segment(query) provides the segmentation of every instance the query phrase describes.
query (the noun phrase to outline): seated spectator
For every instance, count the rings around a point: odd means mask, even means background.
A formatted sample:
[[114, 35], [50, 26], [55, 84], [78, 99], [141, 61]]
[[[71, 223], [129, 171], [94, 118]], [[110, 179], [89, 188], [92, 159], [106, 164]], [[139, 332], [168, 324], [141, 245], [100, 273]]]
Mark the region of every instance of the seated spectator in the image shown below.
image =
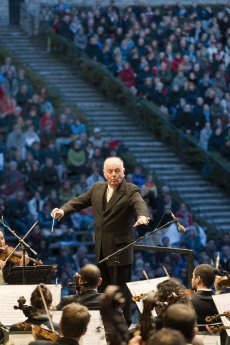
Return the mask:
[[18, 92], [17, 93], [16, 97], [17, 103], [17, 105], [23, 108], [27, 103], [30, 98], [30, 96], [29, 89], [27, 84], [22, 84], [20, 87]]
[[25, 142], [26, 146], [30, 148], [34, 142], [40, 142], [40, 139], [38, 135], [35, 131], [33, 126], [29, 126], [27, 131], [25, 133]]
[[25, 141], [25, 133], [24, 133], [19, 125], [15, 125], [14, 128], [14, 130], [8, 134], [6, 144], [7, 149], [12, 150], [20, 149], [24, 149], [25, 147], [26, 142]]
[[29, 216], [28, 206], [26, 201], [25, 200], [25, 195], [23, 191], [17, 191], [15, 197], [9, 200], [9, 205], [8, 203], [9, 211], [9, 221], [13, 228], [15, 228], [23, 235], [28, 231], [29, 225], [30, 224], [28, 214]]
[[43, 185], [43, 180], [40, 171], [40, 165], [38, 161], [33, 161], [31, 168], [31, 170], [28, 174], [26, 187], [28, 191], [32, 194], [39, 190], [40, 191], [42, 191]]
[[79, 137], [82, 133], [86, 133], [86, 127], [85, 125], [80, 118], [81, 117], [77, 117], [75, 121], [71, 123], [70, 128], [72, 136], [72, 140], [74, 140], [78, 138], [79, 138]]
[[222, 129], [218, 128], [210, 135], [208, 142], [208, 151], [218, 152], [222, 146], [224, 141], [224, 139]]
[[76, 196], [78, 196], [84, 193], [88, 190], [87, 178], [85, 174], [81, 174], [79, 180], [79, 181], [75, 186], [74, 191]]
[[200, 132], [199, 145], [203, 150], [207, 151], [208, 149], [208, 145], [209, 139], [213, 132], [211, 126], [210, 122], [206, 122], [205, 126], [201, 130]]
[[2, 194], [9, 195], [7, 196], [12, 195], [18, 191], [22, 190], [23, 192], [25, 189], [25, 176], [19, 171], [18, 170], [18, 166], [16, 161], [10, 161], [7, 167], [7, 172], [5, 168], [3, 182], [1, 189]]
[[37, 220], [39, 213], [40, 212], [42, 211], [44, 202], [43, 199], [42, 199], [39, 191], [37, 191], [36, 193], [35, 191], [34, 197], [33, 197], [29, 200], [28, 205], [30, 215], [33, 220], [33, 221]]
[[71, 136], [70, 138], [71, 133], [70, 126], [66, 115], [65, 114], [61, 114], [58, 122], [56, 128], [56, 141], [55, 143], [59, 151], [64, 147], [68, 147], [68, 146], [72, 141]]
[[128, 62], [126, 62], [125, 64], [124, 62], [123, 69], [119, 72], [119, 76], [122, 81], [123, 81], [124, 85], [135, 90], [135, 75], [134, 70], [133, 70]]
[[142, 167], [140, 166], [135, 166], [134, 168], [134, 172], [132, 173], [132, 177], [133, 183], [137, 185], [140, 189], [142, 186], [146, 181], [146, 178], [144, 172], [143, 174]]
[[72, 181], [67, 180], [66, 179], [60, 188], [59, 191], [59, 199], [61, 204], [63, 204], [67, 202], [69, 200], [76, 196], [76, 194], [71, 182]]
[[101, 129], [97, 127], [95, 127], [93, 131], [93, 135], [89, 137], [89, 141], [93, 144], [94, 147], [102, 148], [103, 146], [103, 144], [105, 140], [102, 136], [101, 131]]
[[67, 156], [67, 165], [69, 169], [70, 174], [80, 176], [80, 174], [84, 173], [85, 169], [85, 166], [87, 158], [85, 150], [82, 147], [81, 141], [80, 140], [76, 140], [72, 146], [68, 151]]
[[44, 192], [46, 195], [59, 184], [59, 179], [57, 171], [55, 167], [54, 166], [53, 161], [51, 158], [47, 158], [45, 162], [45, 164], [41, 170], [42, 183]]
[[192, 225], [192, 215], [189, 210], [188, 205], [184, 203], [181, 203], [178, 210], [175, 215], [176, 215], [177, 218], [179, 218], [181, 224], [186, 228]]

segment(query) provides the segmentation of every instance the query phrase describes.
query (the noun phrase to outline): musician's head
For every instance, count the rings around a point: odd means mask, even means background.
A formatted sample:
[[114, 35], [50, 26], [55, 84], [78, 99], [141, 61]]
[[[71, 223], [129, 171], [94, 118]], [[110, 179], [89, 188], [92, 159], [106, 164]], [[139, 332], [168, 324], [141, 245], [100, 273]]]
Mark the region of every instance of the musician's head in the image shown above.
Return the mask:
[[77, 303], [71, 303], [62, 308], [62, 315], [60, 323], [60, 327], [62, 335], [65, 337], [71, 338], [78, 339], [83, 335], [86, 333], [88, 324], [90, 320], [90, 314], [87, 307], [84, 306]]
[[[31, 295], [31, 300], [30, 298], [31, 306], [32, 306], [37, 310], [44, 310], [45, 308], [42, 297], [40, 291], [39, 286], [37, 286], [34, 290]], [[53, 297], [52, 299], [52, 294], [49, 288], [43, 284], [40, 284], [40, 285], [44, 298], [46, 304], [48, 309], [49, 309], [52, 303]]]
[[194, 310], [191, 306], [179, 303], [169, 306], [168, 308], [165, 312], [163, 316], [163, 326], [166, 327], [174, 329], [180, 331], [183, 335], [188, 343], [192, 343], [192, 341], [195, 335], [196, 314]]
[[95, 265], [91, 264], [87, 264], [81, 268], [79, 274], [80, 274], [79, 283], [83, 285], [86, 289], [95, 289], [99, 286], [101, 285], [102, 280], [101, 276], [101, 272], [99, 268]]
[[5, 245], [5, 239], [4, 235], [2, 231], [0, 231], [0, 248], [3, 248]]
[[193, 289], [206, 288], [212, 288], [212, 287], [214, 284], [215, 278], [218, 272], [219, 271], [212, 266], [208, 264], [202, 264], [200, 265], [199, 265], [194, 269], [192, 279], [192, 287]]
[[186, 345], [187, 342], [181, 332], [168, 328], [162, 328], [162, 329], [156, 332], [152, 337], [148, 339], [148, 345], [156, 345], [154, 344], [161, 345]]
[[[185, 292], [185, 289], [183, 285], [178, 280], [174, 278], [170, 278], [162, 282], [157, 285], [157, 294], [156, 292], [157, 297], [160, 302], [167, 302], [169, 306], [170, 305], [176, 303], [181, 303], [190, 305], [191, 303], [189, 297]], [[161, 312], [165, 310], [165, 308], [164, 307], [162, 311], [160, 307], [156, 308], [158, 315], [162, 313]]]

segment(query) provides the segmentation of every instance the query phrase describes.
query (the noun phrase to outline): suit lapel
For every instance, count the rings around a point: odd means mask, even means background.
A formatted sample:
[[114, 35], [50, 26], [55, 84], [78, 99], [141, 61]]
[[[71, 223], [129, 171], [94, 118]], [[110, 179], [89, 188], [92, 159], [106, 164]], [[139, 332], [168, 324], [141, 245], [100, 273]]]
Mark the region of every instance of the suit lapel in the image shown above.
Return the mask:
[[118, 201], [124, 194], [125, 192], [125, 181], [123, 181], [119, 187], [114, 191], [112, 196], [109, 202], [107, 204], [106, 202], [105, 213], [109, 211]]

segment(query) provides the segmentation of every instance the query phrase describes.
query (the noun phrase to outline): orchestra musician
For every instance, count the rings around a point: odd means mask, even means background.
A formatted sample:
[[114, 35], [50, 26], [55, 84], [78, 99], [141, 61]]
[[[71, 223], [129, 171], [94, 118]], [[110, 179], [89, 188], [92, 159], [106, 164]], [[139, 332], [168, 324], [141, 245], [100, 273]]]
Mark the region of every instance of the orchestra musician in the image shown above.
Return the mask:
[[[8, 276], [12, 267], [12, 266], [16, 265], [23, 266], [23, 257], [22, 253], [16, 256], [12, 255], [12, 256], [7, 262], [5, 261], [8, 256], [9, 255], [10, 255], [13, 249], [10, 246], [6, 245], [5, 239], [4, 235], [2, 231], [0, 231], [0, 285], [4, 284], [7, 279]], [[27, 254], [25, 256], [25, 265], [29, 264], [29, 260]]]
[[100, 303], [101, 293], [98, 292], [98, 288], [102, 281], [100, 269], [96, 266], [92, 264], [87, 264], [81, 268], [79, 274], [77, 273], [75, 277], [76, 281], [76, 294], [62, 297], [60, 303], [56, 306], [55, 310], [62, 310], [65, 305], [72, 303], [79, 303], [85, 306], [91, 310], [100, 310]]
[[[59, 219], [73, 212], [78, 212], [83, 209], [93, 205], [96, 233], [95, 237], [96, 243], [96, 259], [97, 263], [120, 249], [131, 243], [133, 239], [132, 228], [141, 225], [146, 225], [149, 223], [148, 210], [146, 204], [141, 196], [139, 188], [135, 185], [125, 181], [125, 170], [123, 161], [117, 157], [110, 157], [105, 160], [103, 171], [106, 182], [97, 182], [85, 193], [77, 197], [71, 199], [60, 208], [54, 208], [51, 213], [51, 216]], [[120, 286], [126, 298], [127, 302], [124, 311], [124, 315], [128, 323], [130, 322], [130, 294], [125, 283], [131, 281], [131, 275], [133, 259], [133, 246], [131, 246], [117, 256], [100, 264], [100, 268], [103, 280], [102, 279], [101, 292], [109, 285], [114, 284]]]
[[[81, 336], [82, 336], [86, 333], [89, 321], [90, 321], [90, 315], [87, 307], [81, 305], [77, 303], [72, 303], [65, 306], [62, 310], [62, 315], [60, 323], [60, 328], [61, 336], [54, 341], [51, 345], [79, 345]], [[37, 341], [30, 342], [29, 345], [50, 345], [52, 342], [48, 341], [35, 340]]]
[[212, 297], [213, 293], [212, 289], [214, 286], [215, 279], [218, 272], [219, 271], [209, 264], [202, 264], [195, 267], [193, 272], [192, 281], [192, 287], [195, 291], [191, 297], [192, 304], [196, 312], [197, 316], [197, 320], [199, 330], [205, 330], [204, 326], [199, 326], [206, 324], [205, 318], [211, 315], [218, 314], [217, 309]]
[[[39, 285], [34, 289], [31, 295], [30, 301], [31, 307], [19, 302], [19, 306], [15, 309], [21, 309], [27, 317], [27, 319], [23, 321], [23, 324], [30, 326], [33, 325], [44, 326], [50, 329], [54, 326], [54, 329], [59, 330], [59, 324], [54, 324], [51, 326], [49, 318], [46, 311], [46, 307], [49, 311], [52, 304], [53, 299], [52, 294], [49, 288], [43, 284], [39, 284], [43, 294], [46, 306], [44, 304], [43, 299], [40, 292]], [[20, 329], [23, 329], [23, 325], [19, 324], [15, 324], [10, 326], [10, 331], [20, 331]], [[27, 328], [24, 329], [30, 329], [29, 327]]]

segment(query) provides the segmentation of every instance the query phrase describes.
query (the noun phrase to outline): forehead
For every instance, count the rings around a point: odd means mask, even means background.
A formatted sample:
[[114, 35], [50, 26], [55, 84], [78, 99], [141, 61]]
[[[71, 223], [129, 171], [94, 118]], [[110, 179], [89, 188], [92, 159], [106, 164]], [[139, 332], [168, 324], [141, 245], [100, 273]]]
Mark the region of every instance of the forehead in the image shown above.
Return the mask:
[[0, 231], [0, 238], [4, 237], [3, 233], [4, 232]]
[[123, 167], [122, 162], [120, 160], [116, 159], [111, 159], [105, 162], [105, 164], [104, 169], [107, 170], [113, 170], [122, 169]]

